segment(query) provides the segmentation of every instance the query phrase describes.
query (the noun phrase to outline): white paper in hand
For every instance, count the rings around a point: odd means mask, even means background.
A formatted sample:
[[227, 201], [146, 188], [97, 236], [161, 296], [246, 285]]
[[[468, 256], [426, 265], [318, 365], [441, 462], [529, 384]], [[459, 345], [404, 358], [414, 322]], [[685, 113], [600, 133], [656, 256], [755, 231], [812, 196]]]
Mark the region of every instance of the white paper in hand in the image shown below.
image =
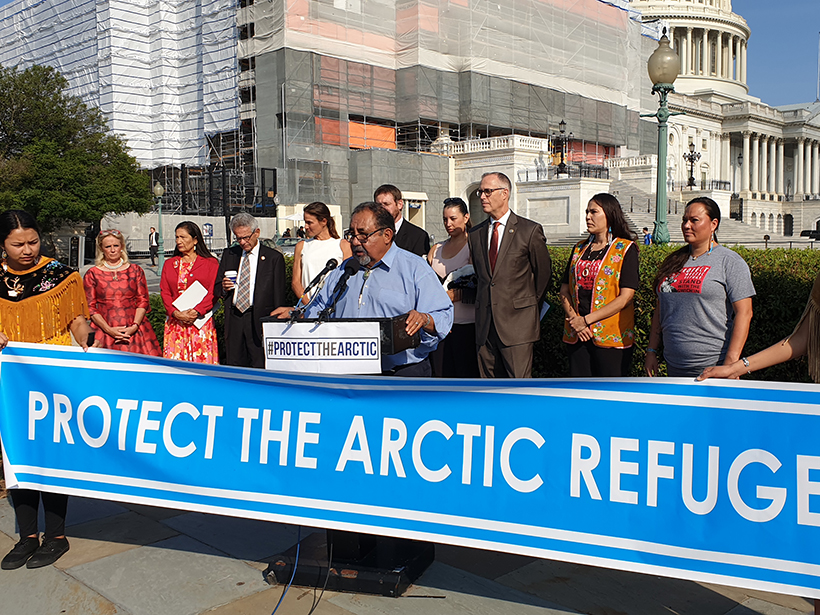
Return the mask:
[[[171, 303], [178, 311], [185, 311], [194, 308], [201, 303], [207, 294], [207, 290], [200, 282], [195, 280], [179, 297]], [[192, 323], [199, 329], [212, 317], [212, 311], [210, 311], [203, 316]]]

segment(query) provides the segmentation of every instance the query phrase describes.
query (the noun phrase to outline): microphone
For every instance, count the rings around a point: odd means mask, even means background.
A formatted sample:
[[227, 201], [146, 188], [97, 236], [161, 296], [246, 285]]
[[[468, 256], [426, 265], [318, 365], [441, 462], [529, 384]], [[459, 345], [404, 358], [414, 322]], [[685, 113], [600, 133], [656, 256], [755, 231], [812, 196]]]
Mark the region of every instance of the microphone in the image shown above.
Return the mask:
[[355, 257], [348, 259], [345, 263], [343, 273], [339, 279], [331, 295], [332, 299], [325, 309], [319, 315], [319, 322], [327, 320], [333, 314], [337, 302], [346, 288], [349, 278], [357, 273], [361, 269], [361, 265]]
[[337, 267], [338, 263], [336, 259], [331, 258], [327, 262], [325, 266], [313, 279], [304, 291], [302, 296], [298, 299], [296, 304], [292, 309], [290, 313], [290, 322], [293, 323], [303, 316], [308, 306], [312, 300], [307, 299], [308, 293], [321, 282], [325, 275]]
[[356, 258], [349, 258], [345, 264], [343, 273], [334, 289], [334, 294], [339, 293], [346, 287], [348, 279], [357, 273], [361, 269], [361, 265]]
[[327, 262], [325, 266], [312, 280], [304, 291], [300, 301], [304, 301], [307, 307], [308, 302], [306, 298], [309, 292], [321, 282], [325, 275], [337, 267], [338, 263], [336, 259], [331, 258]]

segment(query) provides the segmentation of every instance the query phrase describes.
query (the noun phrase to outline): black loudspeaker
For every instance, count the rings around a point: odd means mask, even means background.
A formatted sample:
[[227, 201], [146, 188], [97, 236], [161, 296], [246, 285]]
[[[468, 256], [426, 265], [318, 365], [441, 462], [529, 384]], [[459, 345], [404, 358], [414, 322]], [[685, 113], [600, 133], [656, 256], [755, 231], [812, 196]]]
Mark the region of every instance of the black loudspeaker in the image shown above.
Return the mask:
[[[319, 532], [310, 535], [299, 544], [298, 565], [296, 561], [297, 546], [292, 547], [283, 553], [274, 557], [265, 572], [266, 581], [271, 584], [287, 584], [293, 576], [293, 585], [305, 587], [323, 587], [327, 578], [327, 589], [341, 592], [375, 594], [390, 597], [399, 597], [429, 566], [435, 558], [435, 547], [433, 543], [397, 538], [368, 535], [329, 529], [326, 534]], [[294, 576], [294, 563], [297, 571]]]

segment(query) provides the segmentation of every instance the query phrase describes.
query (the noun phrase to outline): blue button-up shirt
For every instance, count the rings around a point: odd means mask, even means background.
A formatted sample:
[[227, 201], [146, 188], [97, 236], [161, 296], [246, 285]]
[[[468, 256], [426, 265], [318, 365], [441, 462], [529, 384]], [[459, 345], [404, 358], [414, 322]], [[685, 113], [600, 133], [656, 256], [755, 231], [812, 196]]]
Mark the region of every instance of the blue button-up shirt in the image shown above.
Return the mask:
[[[393, 244], [382, 259], [369, 269], [363, 268], [348, 280], [347, 288], [336, 305], [334, 318], [381, 318], [398, 316], [413, 310], [423, 313], [429, 313], [435, 323], [436, 335], [431, 335], [422, 329], [420, 333], [421, 343], [419, 347], [382, 357], [382, 369], [388, 370], [401, 365], [417, 363], [425, 359], [449, 332], [453, 323], [453, 305], [432, 269], [424, 259]], [[332, 292], [343, 272], [344, 263], [329, 274], [323, 287], [306, 311], [306, 318], [316, 318], [329, 302]]]

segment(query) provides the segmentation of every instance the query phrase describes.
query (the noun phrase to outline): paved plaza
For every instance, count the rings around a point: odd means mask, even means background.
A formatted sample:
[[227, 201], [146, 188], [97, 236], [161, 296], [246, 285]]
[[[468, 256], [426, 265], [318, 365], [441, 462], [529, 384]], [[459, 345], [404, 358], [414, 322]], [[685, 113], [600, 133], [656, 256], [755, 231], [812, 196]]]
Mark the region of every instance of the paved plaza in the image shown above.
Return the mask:
[[[36, 614], [85, 615], [109, 614], [146, 615], [264, 615], [272, 612], [284, 588], [267, 584], [263, 573], [272, 557], [294, 545], [298, 537], [322, 530], [153, 507], [71, 497], [67, 524], [71, 550], [52, 567], [36, 570], [19, 569], [0, 573], [0, 615]], [[439, 614], [513, 615], [581, 613], [593, 615], [795, 615], [814, 612], [813, 601], [803, 598], [665, 578], [437, 544], [436, 561], [401, 599], [325, 591], [315, 615], [416, 615]], [[318, 592], [298, 586], [290, 589], [277, 613], [291, 615], [307, 615]], [[5, 554], [18, 539], [9, 499], [0, 498], [0, 553]], [[136, 261], [145, 268], [150, 290], [157, 293], [159, 278], [147, 261]]]
[[[296, 543], [298, 527], [281, 524], [73, 497], [69, 504], [67, 531], [72, 549], [52, 567], [35, 570], [22, 569], [0, 572], [0, 615], [40, 614], [81, 615], [264, 615], [272, 612], [284, 588], [266, 584], [263, 573], [270, 559]], [[566, 613], [660, 615], [795, 615], [813, 612], [813, 602], [807, 599], [657, 577], [438, 544], [435, 562], [403, 598], [394, 598], [326, 592], [315, 611], [316, 615], [416, 615], [439, 614], [514, 615], [557, 615]], [[314, 590], [292, 586], [277, 613], [291, 615], [307, 615], [314, 600]], [[6, 553], [17, 540], [13, 510], [7, 497], [0, 500], [0, 552]], [[302, 528], [301, 536], [321, 530]]]

